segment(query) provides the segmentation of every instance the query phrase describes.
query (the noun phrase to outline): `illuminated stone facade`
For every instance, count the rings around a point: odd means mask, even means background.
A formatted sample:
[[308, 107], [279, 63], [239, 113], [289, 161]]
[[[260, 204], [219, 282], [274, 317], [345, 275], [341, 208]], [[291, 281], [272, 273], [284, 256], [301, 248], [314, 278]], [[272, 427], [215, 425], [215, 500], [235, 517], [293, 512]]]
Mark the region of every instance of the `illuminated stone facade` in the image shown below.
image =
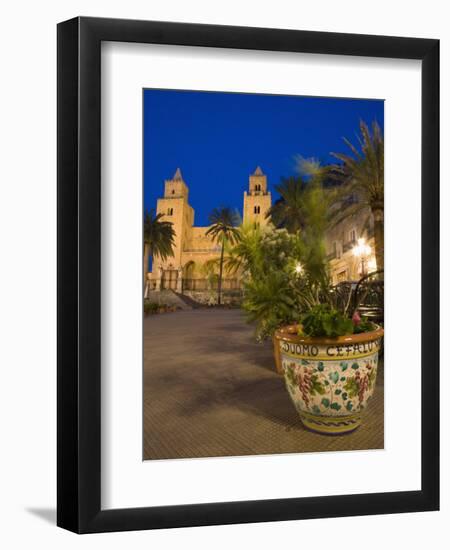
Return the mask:
[[[334, 284], [347, 281], [358, 281], [363, 275], [376, 270], [376, 266], [373, 230], [373, 217], [369, 208], [364, 208], [355, 214], [347, 216], [339, 223], [327, 231], [325, 242], [326, 242], [331, 277]], [[362, 239], [371, 249], [370, 253], [362, 257], [355, 256], [354, 251], [358, 244], [358, 239]]]
[[[202, 292], [212, 288], [211, 275], [206, 268], [210, 260], [218, 259], [220, 255], [220, 247], [206, 233], [210, 226], [200, 227], [194, 225], [195, 211], [189, 203], [189, 189], [178, 167], [172, 179], [166, 180], [164, 187], [164, 196], [157, 201], [157, 213], [164, 214], [164, 220], [172, 222], [175, 233], [173, 256], [163, 261], [157, 256], [153, 258], [152, 272], [148, 272], [148, 290], [172, 289], [178, 292], [192, 293], [196, 291]], [[331, 277], [334, 284], [345, 281], [355, 281], [360, 279], [363, 271], [374, 271], [376, 267], [374, 253], [373, 226], [373, 217], [368, 209], [363, 209], [356, 214], [347, 216], [339, 223], [327, 231], [326, 242]], [[258, 166], [254, 173], [249, 176], [249, 188], [243, 195], [243, 223], [258, 223], [262, 225], [269, 223], [266, 215], [272, 204], [271, 194], [268, 190], [267, 177]], [[356, 257], [353, 252], [359, 238], [364, 238], [366, 243], [371, 247], [371, 254], [364, 258]], [[225, 277], [223, 284], [223, 290], [232, 290], [240, 288], [240, 278], [238, 273], [232, 279]]]
[[[158, 290], [168, 288], [179, 292], [201, 290], [206, 290], [207, 282], [206, 263], [220, 257], [220, 247], [206, 233], [210, 226], [200, 227], [194, 225], [195, 211], [189, 203], [189, 188], [184, 180], [179, 167], [174, 174], [173, 178], [165, 181], [164, 197], [157, 200], [157, 213], [164, 214], [164, 220], [172, 222], [175, 233], [174, 255], [163, 262], [157, 255], [153, 260], [152, 271], [148, 275], [150, 289]], [[254, 173], [249, 176], [249, 190], [244, 192], [243, 207], [243, 223], [256, 222], [264, 226], [268, 223], [266, 215], [271, 206], [271, 194], [267, 189], [267, 177], [258, 166]], [[224, 290], [240, 287], [238, 277], [224, 281]]]

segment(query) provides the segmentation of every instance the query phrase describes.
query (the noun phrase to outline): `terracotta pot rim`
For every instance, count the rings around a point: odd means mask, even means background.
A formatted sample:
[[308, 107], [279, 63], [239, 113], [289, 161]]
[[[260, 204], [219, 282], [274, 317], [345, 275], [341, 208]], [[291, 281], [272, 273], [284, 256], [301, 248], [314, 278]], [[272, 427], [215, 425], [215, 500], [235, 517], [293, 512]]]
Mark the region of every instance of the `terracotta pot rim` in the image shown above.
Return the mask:
[[298, 325], [288, 325], [277, 330], [273, 336], [279, 340], [294, 343], [299, 343], [320, 345], [339, 344], [357, 343], [374, 341], [382, 337], [384, 333], [384, 329], [377, 324], [375, 330], [358, 334], [353, 334], [335, 337], [319, 337], [297, 336]]

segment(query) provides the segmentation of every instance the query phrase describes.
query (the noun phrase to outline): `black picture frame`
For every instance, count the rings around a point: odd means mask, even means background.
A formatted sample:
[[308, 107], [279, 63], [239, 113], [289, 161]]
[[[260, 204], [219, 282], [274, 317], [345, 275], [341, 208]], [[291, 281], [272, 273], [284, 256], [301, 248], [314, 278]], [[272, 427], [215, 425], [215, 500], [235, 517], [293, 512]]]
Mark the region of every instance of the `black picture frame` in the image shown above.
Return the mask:
[[[57, 525], [78, 533], [85, 533], [255, 522], [438, 510], [439, 506], [439, 40], [256, 28], [78, 17], [58, 24], [58, 128], [58, 301], [57, 452]], [[422, 61], [422, 273], [422, 292], [420, 297], [422, 310], [422, 365], [421, 490], [413, 491], [233, 502], [105, 510], [101, 510], [101, 419], [100, 410], [101, 382], [101, 283], [100, 234], [101, 190], [100, 186], [101, 68], [100, 53], [102, 41], [145, 43], [391, 58], [415, 59]]]

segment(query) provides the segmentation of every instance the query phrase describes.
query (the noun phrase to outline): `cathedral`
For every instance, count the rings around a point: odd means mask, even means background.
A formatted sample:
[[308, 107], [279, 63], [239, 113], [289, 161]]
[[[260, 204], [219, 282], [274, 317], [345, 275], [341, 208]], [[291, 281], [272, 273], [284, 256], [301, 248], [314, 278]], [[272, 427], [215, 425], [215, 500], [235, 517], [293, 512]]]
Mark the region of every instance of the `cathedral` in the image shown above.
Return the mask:
[[[145, 295], [150, 291], [171, 290], [191, 296], [197, 299], [205, 292], [217, 287], [217, 281], [207, 269], [209, 261], [220, 258], [220, 247], [206, 233], [210, 226], [200, 227], [194, 225], [194, 210], [189, 203], [189, 189], [179, 167], [172, 178], [165, 181], [164, 196], [157, 201], [157, 213], [164, 214], [164, 220], [172, 222], [175, 233], [175, 240], [173, 248], [173, 256], [164, 261], [156, 255], [153, 259], [152, 271], [148, 273]], [[331, 277], [334, 284], [346, 281], [356, 281], [368, 271], [375, 271], [373, 217], [368, 208], [344, 218], [341, 222], [327, 230], [325, 238]], [[243, 192], [243, 223], [258, 223], [263, 226], [269, 223], [266, 215], [272, 204], [271, 194], [268, 190], [267, 177], [259, 166], [249, 177], [248, 190]], [[231, 277], [225, 273], [222, 285], [223, 290], [240, 290], [242, 280], [238, 274]], [[366, 259], [354, 254], [357, 243], [362, 240], [366, 242], [368, 253]]]
[[[153, 258], [152, 270], [148, 275], [149, 290], [171, 289], [178, 292], [207, 290], [209, 286], [205, 271], [205, 264], [211, 260], [218, 258], [220, 254], [220, 247], [206, 233], [210, 226], [200, 227], [194, 225], [194, 210], [189, 203], [189, 188], [184, 180], [180, 169], [178, 167], [172, 179], [166, 180], [164, 187], [164, 197], [157, 200], [157, 213], [164, 214], [164, 220], [172, 222], [175, 233], [175, 240], [173, 248], [173, 256], [164, 261], [157, 256]], [[248, 191], [244, 191], [243, 202], [243, 223], [256, 222], [262, 225], [267, 225], [266, 215], [272, 204], [271, 194], [268, 190], [267, 183], [267, 177], [258, 165], [254, 173], [249, 176]], [[239, 288], [240, 281], [236, 279], [225, 279], [223, 285], [224, 290]]]

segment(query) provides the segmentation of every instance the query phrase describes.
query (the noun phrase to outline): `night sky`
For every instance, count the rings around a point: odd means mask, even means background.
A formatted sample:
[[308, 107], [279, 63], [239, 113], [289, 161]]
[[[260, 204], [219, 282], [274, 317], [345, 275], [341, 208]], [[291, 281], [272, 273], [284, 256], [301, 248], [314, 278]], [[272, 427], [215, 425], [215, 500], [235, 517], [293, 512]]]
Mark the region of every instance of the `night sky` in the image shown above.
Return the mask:
[[[330, 152], [349, 152], [342, 139], [346, 137], [356, 144], [360, 118], [370, 124], [374, 119], [384, 128], [384, 102], [380, 100], [364, 100], [210, 92], [159, 90], [144, 90], [144, 204], [146, 208], [156, 208], [157, 199], [163, 196], [164, 180], [170, 179], [179, 166], [189, 189], [189, 201], [195, 212], [195, 226], [208, 226], [208, 215], [216, 206], [236, 207], [242, 215], [243, 192], [248, 189], [248, 177], [259, 164], [268, 177], [269, 191], [273, 191], [282, 176], [287, 177], [296, 174], [294, 156], [315, 157], [323, 163], [333, 162]], [[273, 194], [273, 202], [277, 197]]]

